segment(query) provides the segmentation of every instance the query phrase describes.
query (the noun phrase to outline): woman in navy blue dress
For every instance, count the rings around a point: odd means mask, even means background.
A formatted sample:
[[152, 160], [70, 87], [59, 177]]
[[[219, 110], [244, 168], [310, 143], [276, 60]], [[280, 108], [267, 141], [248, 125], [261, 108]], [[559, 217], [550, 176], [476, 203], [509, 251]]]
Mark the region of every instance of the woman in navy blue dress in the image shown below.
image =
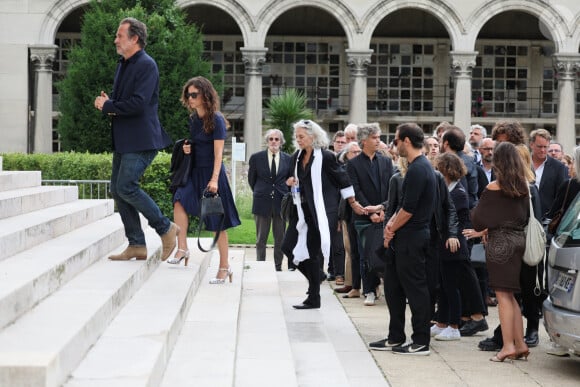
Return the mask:
[[[229, 266], [228, 257], [228, 238], [226, 230], [241, 224], [223, 163], [222, 158], [226, 134], [226, 120], [219, 111], [219, 98], [216, 91], [210, 81], [202, 77], [194, 77], [186, 82], [183, 88], [181, 99], [182, 103], [192, 113], [189, 118], [190, 142], [183, 145], [183, 153], [188, 154], [193, 152], [191, 173], [190, 178], [185, 186], [177, 188], [173, 198], [174, 206], [174, 222], [180, 226], [181, 230], [178, 236], [178, 249], [175, 256], [169, 263], [178, 264], [184, 259], [186, 266], [189, 256], [189, 251], [187, 247], [187, 227], [190, 215], [199, 216], [200, 199], [204, 190], [219, 194], [223, 204], [225, 217], [222, 229], [217, 244], [220, 257], [219, 268], [215, 278], [209, 281], [215, 284], [224, 284], [226, 277], [232, 282], [232, 272]], [[218, 231], [219, 225], [219, 217], [211, 217], [204, 219], [207, 229], [211, 231]]]

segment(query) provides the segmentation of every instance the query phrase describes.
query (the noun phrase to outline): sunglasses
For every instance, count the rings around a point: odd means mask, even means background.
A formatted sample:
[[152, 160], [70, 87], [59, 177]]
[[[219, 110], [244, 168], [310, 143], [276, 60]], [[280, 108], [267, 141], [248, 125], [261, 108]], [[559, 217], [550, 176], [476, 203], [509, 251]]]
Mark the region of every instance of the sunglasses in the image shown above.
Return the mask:
[[190, 93], [185, 93], [185, 98], [187, 99], [191, 98], [196, 99], [198, 97], [199, 93], [197, 92], [192, 92]]
[[393, 146], [397, 147], [396, 146], [398, 145], [399, 139], [397, 139], [395, 138], [392, 142]]
[[269, 140], [267, 141], [273, 141], [277, 142], [281, 140], [279, 138], [275, 138], [271, 137], [267, 139]]

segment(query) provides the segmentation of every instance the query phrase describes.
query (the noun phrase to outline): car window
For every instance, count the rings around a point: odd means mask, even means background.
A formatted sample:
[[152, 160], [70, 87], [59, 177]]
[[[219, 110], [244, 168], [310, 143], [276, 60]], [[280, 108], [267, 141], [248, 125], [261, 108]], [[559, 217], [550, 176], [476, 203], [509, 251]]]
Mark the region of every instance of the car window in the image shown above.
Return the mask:
[[568, 246], [580, 246], [580, 195], [578, 195], [572, 202], [562, 219], [554, 237], [555, 242], [561, 247]]

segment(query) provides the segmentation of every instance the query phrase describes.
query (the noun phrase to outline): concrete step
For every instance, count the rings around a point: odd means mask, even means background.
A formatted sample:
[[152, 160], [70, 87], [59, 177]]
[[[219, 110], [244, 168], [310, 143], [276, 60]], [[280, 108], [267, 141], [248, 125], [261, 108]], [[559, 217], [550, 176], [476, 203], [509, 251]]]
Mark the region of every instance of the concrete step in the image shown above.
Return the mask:
[[111, 215], [114, 211], [114, 202], [109, 199], [104, 200], [79, 200], [4, 219], [0, 219], [0, 260], [64, 234], [82, 226]]
[[[160, 386], [167, 387], [185, 387], [190, 386], [203, 387], [207, 386], [216, 387], [226, 386], [230, 387], [234, 385], [234, 380], [236, 356], [236, 347], [238, 339], [238, 322], [240, 307], [242, 285], [244, 274], [244, 257], [243, 250], [230, 249], [230, 265], [233, 271], [233, 283], [227, 282], [221, 285], [209, 284], [209, 279], [214, 277], [219, 266], [219, 259], [217, 255], [213, 256], [210, 265], [194, 299], [168, 363]], [[277, 385], [277, 380], [270, 385]]]
[[[196, 249], [192, 254], [187, 267], [164, 263], [152, 274], [150, 278], [126, 305], [112, 322], [65, 384], [64, 387], [94, 387], [117, 386], [121, 387], [154, 386], [159, 385], [171, 353], [195, 295], [202, 279], [205, 275], [212, 253], [204, 253]], [[191, 239], [188, 246], [195, 246], [197, 240]]]
[[[159, 264], [161, 242], [159, 237], [152, 229], [147, 228], [146, 235], [149, 256], [146, 261], [138, 261], [112, 262], [107, 259], [108, 253], [97, 262], [85, 270], [0, 332], [0, 386], [34, 386], [53, 387], [60, 386], [78, 365], [90, 347], [94, 344], [116, 315], [149, 277]], [[120, 246], [112, 252], [121, 252], [125, 246]]]
[[[303, 276], [297, 271], [293, 272], [284, 271], [277, 274], [279, 283], [287, 329], [293, 356], [297, 379], [300, 386], [366, 387], [373, 386], [387, 387], [388, 384], [348, 315], [326, 282], [321, 285], [321, 308], [310, 310], [294, 310], [291, 305], [299, 304], [304, 300], [307, 283]], [[260, 375], [267, 380], [271, 375]]]
[[114, 214], [105, 218], [76, 229], [70, 232], [14, 255], [0, 262], [0, 328], [6, 326], [28, 310], [33, 306], [112, 250], [125, 242], [124, 230], [119, 214]]
[[15, 190], [0, 192], [0, 219], [3, 219], [15, 216], [53, 206], [78, 200], [78, 188], [75, 186], [39, 186], [35, 187], [25, 188]]
[[238, 324], [238, 344], [236, 353], [235, 372], [235, 387], [241, 387], [275, 386], [282, 387], [295, 387], [299, 385], [286, 322], [285, 315], [276, 272], [272, 262], [246, 261], [245, 267], [240, 314]]
[[41, 185], [41, 171], [0, 171], [0, 191], [5, 191], [16, 190], [24, 188], [32, 187]]

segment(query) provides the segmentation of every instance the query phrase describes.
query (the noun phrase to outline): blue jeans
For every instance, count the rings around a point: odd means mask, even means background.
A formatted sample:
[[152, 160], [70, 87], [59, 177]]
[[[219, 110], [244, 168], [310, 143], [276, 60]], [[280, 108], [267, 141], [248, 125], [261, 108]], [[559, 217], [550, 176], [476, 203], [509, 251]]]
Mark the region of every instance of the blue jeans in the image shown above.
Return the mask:
[[160, 235], [166, 234], [170, 227], [170, 220], [164, 216], [155, 202], [139, 187], [139, 181], [146, 169], [150, 165], [157, 154], [156, 150], [131, 153], [113, 153], [112, 170], [110, 190], [115, 201], [125, 229], [125, 234], [131, 246], [145, 246], [146, 242], [139, 215], [140, 212], [147, 219], [150, 226]]

